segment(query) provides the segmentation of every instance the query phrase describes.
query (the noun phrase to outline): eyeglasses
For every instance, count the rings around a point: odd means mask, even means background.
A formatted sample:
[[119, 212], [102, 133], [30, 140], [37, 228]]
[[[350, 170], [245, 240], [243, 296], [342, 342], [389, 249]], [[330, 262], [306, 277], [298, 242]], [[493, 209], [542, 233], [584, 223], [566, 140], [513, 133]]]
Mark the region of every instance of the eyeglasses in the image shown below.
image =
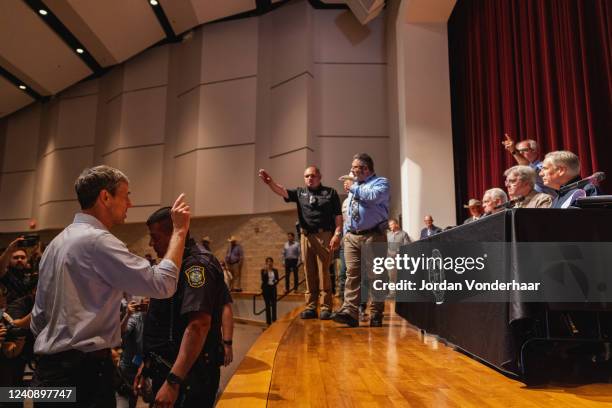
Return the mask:
[[527, 148], [517, 149], [516, 150], [520, 153], [525, 153], [531, 151], [532, 151], [532, 149], [528, 147]]
[[316, 176], [316, 174], [308, 174], [304, 175], [304, 178], [315, 178]]
[[511, 179], [509, 178], [505, 180], [505, 185], [517, 184], [520, 180], [516, 178]]
[[362, 170], [367, 168], [367, 166], [361, 165], [359, 166], [351, 166], [351, 170]]

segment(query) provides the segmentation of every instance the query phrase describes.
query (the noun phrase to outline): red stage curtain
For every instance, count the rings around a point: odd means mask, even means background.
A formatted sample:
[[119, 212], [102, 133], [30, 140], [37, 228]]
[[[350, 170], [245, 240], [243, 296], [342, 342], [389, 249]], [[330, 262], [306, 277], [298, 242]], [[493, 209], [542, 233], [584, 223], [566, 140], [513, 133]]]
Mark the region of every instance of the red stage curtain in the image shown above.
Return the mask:
[[[612, 179], [612, 0], [459, 0], [448, 22], [454, 152], [459, 220], [466, 217], [461, 205], [471, 197], [482, 197], [484, 190], [495, 186], [503, 188], [503, 171], [515, 163], [502, 146], [503, 133], [508, 133], [517, 140], [531, 138], [538, 142], [543, 153], [554, 150], [570, 150], [580, 156], [582, 176], [587, 176], [596, 171], [604, 171]], [[608, 192], [612, 183], [608, 181], [601, 186]]]

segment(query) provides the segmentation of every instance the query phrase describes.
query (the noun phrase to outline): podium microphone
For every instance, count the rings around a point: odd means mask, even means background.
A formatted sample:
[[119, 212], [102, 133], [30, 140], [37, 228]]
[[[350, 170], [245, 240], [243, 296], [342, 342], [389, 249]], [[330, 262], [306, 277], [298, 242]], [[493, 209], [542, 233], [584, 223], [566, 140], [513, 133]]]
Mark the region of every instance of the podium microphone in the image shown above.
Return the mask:
[[585, 186], [590, 183], [598, 183], [605, 180], [606, 176], [604, 172], [596, 172], [588, 177], [570, 184], [563, 187], [559, 190], [559, 195], [562, 195], [573, 189], [583, 188]]
[[511, 208], [516, 204], [525, 200], [525, 196], [519, 196], [515, 198], [499, 205], [494, 208], [494, 210], [500, 209], [502, 208], [507, 209]]

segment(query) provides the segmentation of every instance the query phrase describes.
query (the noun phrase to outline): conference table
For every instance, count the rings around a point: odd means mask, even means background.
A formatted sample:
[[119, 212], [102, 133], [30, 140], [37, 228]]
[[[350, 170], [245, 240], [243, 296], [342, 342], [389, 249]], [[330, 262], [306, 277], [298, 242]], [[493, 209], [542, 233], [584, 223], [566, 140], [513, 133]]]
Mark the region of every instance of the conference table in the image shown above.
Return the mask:
[[[429, 334], [435, 335], [472, 356], [502, 371], [520, 376], [526, 372], [521, 360], [521, 353], [528, 342], [535, 338], [563, 337], [567, 334], [549, 325], [551, 311], [578, 311], [580, 321], [576, 324], [588, 330], [577, 331], [577, 336], [566, 335], [569, 341], [610, 341], [609, 323], [612, 318], [612, 304], [603, 302], [561, 303], [527, 302], [519, 296], [511, 296], [501, 302], [455, 302], [449, 301], [438, 304], [434, 302], [396, 302], [395, 311], [410, 323]], [[612, 242], [612, 209], [509, 209], [483, 218], [477, 221], [450, 229], [425, 239], [426, 244], [455, 245], [470, 242], [507, 243], [601, 243]], [[517, 274], [516, 259], [509, 258], [512, 272]], [[411, 246], [422, 245], [422, 240], [406, 246], [405, 250], [410, 250]], [[598, 327], [593, 329], [584, 327], [592, 325], [596, 321], [593, 316], [597, 318]], [[606, 320], [602, 334], [601, 319]], [[521, 270], [522, 275], [529, 274], [529, 270]]]

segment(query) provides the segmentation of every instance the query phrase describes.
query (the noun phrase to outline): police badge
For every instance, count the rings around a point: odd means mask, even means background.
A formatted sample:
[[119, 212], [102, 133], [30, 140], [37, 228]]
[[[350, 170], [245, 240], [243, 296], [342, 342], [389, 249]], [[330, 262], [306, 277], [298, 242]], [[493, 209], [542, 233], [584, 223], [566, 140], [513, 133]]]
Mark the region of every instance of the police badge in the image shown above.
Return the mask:
[[189, 268], [185, 271], [186, 276], [189, 286], [194, 288], [198, 288], [204, 285], [205, 281], [205, 270], [203, 266], [198, 265], [194, 265]]

